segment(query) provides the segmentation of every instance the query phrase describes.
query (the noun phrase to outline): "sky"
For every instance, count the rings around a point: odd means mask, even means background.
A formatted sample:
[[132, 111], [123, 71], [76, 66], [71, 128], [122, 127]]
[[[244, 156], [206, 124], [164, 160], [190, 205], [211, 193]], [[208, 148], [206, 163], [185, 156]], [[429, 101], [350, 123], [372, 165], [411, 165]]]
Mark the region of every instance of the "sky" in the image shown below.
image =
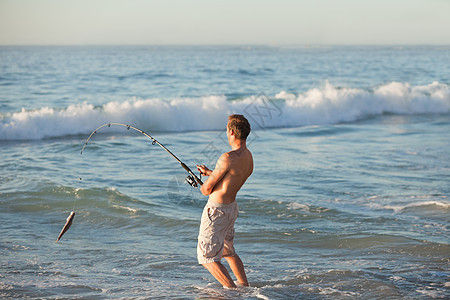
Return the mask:
[[416, 45], [429, 44], [450, 45], [450, 0], [225, 0], [38, 0], [0, 0], [0, 45], [237, 45], [309, 45], [313, 44], [342, 45]]

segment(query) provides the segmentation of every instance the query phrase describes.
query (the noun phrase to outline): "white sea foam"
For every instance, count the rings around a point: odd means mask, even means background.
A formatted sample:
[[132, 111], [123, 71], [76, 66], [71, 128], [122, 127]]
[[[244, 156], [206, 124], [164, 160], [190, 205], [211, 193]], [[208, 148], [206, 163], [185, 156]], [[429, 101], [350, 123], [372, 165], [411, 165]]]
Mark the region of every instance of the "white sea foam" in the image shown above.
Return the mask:
[[315, 88], [300, 94], [290, 94], [283, 91], [272, 97], [261, 94], [234, 101], [229, 100], [224, 96], [208, 96], [197, 98], [179, 98], [170, 100], [154, 99], [134, 99], [121, 102], [109, 102], [99, 107], [86, 103], [71, 105], [63, 109], [44, 107], [34, 110], [22, 110], [15, 113], [0, 114], [0, 140], [16, 140], [39, 139], [89, 133], [101, 124], [112, 122], [128, 123], [148, 131], [166, 131], [177, 132], [201, 130], [218, 130], [223, 128], [228, 114], [241, 113], [248, 116], [254, 129], [269, 127], [292, 127], [310, 125], [330, 124], [355, 121], [371, 115], [377, 115], [385, 113], [404, 114], [439, 113], [445, 114], [450, 112], [450, 86], [436, 82], [423, 86], [411, 86], [407, 83], [392, 82], [375, 88], [371, 91], [351, 88], [338, 88], [327, 83], [322, 88]]
[[370, 115], [379, 115], [385, 113], [401, 114], [446, 113], [450, 112], [450, 86], [436, 82], [425, 86], [419, 86], [413, 87], [406, 83], [393, 82], [376, 88], [372, 91], [348, 88], [337, 88], [328, 83], [321, 89], [312, 89], [303, 94], [296, 95], [281, 93], [274, 98], [285, 99], [286, 105], [289, 109], [284, 109], [283, 125], [290, 126], [306, 125], [329, 124], [352, 121], [358, 120]]
[[113, 207], [125, 210], [127, 210], [132, 213], [135, 213], [139, 210], [137, 209], [131, 208], [126, 206], [116, 205], [112, 205]]
[[356, 292], [346, 291], [342, 291], [334, 287], [319, 287], [319, 294], [323, 295], [336, 296], [342, 296], [357, 297], [362, 295]]
[[427, 207], [431, 209], [433, 209], [445, 211], [449, 209], [450, 209], [450, 204], [449, 202], [437, 201], [419, 201], [421, 202], [407, 203], [409, 204], [399, 205], [389, 205], [371, 204], [370, 206], [374, 208], [392, 210], [397, 213], [401, 212], [410, 208]]
[[287, 208], [290, 210], [301, 210], [305, 212], [309, 212], [310, 210], [309, 206], [305, 204], [301, 204], [296, 202], [292, 202], [288, 204]]

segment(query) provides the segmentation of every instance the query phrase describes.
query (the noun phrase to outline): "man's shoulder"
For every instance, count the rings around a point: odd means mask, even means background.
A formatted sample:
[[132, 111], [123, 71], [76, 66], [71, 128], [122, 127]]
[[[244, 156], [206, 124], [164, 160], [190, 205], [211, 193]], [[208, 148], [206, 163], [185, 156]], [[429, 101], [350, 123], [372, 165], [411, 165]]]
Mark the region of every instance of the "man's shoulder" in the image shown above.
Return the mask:
[[229, 165], [231, 160], [230, 153], [231, 152], [224, 152], [219, 158], [216, 164], [222, 168], [223, 168], [227, 169]]
[[220, 158], [221, 159], [229, 160], [232, 155], [232, 152], [234, 151], [228, 151], [230, 152], [226, 152], [221, 155]]
[[243, 154], [252, 156], [252, 155], [251, 151], [247, 148], [246, 148], [242, 150], [244, 151], [236, 150], [232, 150], [228, 152], [224, 153], [224, 155], [227, 154], [227, 157], [234, 157], [234, 156], [238, 157], [242, 157]]
[[238, 151], [234, 150], [227, 152], [223, 154], [223, 160], [228, 162], [233, 165], [234, 163], [238, 163], [240, 165], [249, 161], [253, 161], [253, 157], [251, 152], [247, 149], [244, 149], [244, 151]]

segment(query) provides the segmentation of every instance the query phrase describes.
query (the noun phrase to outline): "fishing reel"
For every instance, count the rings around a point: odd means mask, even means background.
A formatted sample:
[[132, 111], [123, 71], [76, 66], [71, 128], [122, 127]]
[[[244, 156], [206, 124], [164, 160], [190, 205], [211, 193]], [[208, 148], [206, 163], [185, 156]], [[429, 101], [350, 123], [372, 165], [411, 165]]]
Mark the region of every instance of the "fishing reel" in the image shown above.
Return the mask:
[[195, 179], [192, 175], [190, 175], [185, 178], [187, 179], [185, 179], [188, 184], [195, 188], [199, 187], [198, 186], [198, 185]]
[[[197, 180], [195, 179], [193, 175], [188, 175], [185, 179], [188, 184], [195, 188], [199, 187], [198, 186]], [[200, 175], [200, 180], [201, 178], [201, 173]]]

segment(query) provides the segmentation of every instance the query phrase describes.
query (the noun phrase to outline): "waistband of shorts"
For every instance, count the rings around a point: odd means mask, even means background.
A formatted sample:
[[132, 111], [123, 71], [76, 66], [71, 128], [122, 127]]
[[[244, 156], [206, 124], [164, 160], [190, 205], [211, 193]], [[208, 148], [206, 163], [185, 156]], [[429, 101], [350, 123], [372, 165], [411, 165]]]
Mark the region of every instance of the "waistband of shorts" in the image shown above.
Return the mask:
[[226, 203], [218, 203], [211, 200], [208, 200], [208, 205], [211, 207], [218, 207], [225, 208], [232, 207], [237, 205], [237, 201], [235, 199], [233, 202], [225, 204]]

